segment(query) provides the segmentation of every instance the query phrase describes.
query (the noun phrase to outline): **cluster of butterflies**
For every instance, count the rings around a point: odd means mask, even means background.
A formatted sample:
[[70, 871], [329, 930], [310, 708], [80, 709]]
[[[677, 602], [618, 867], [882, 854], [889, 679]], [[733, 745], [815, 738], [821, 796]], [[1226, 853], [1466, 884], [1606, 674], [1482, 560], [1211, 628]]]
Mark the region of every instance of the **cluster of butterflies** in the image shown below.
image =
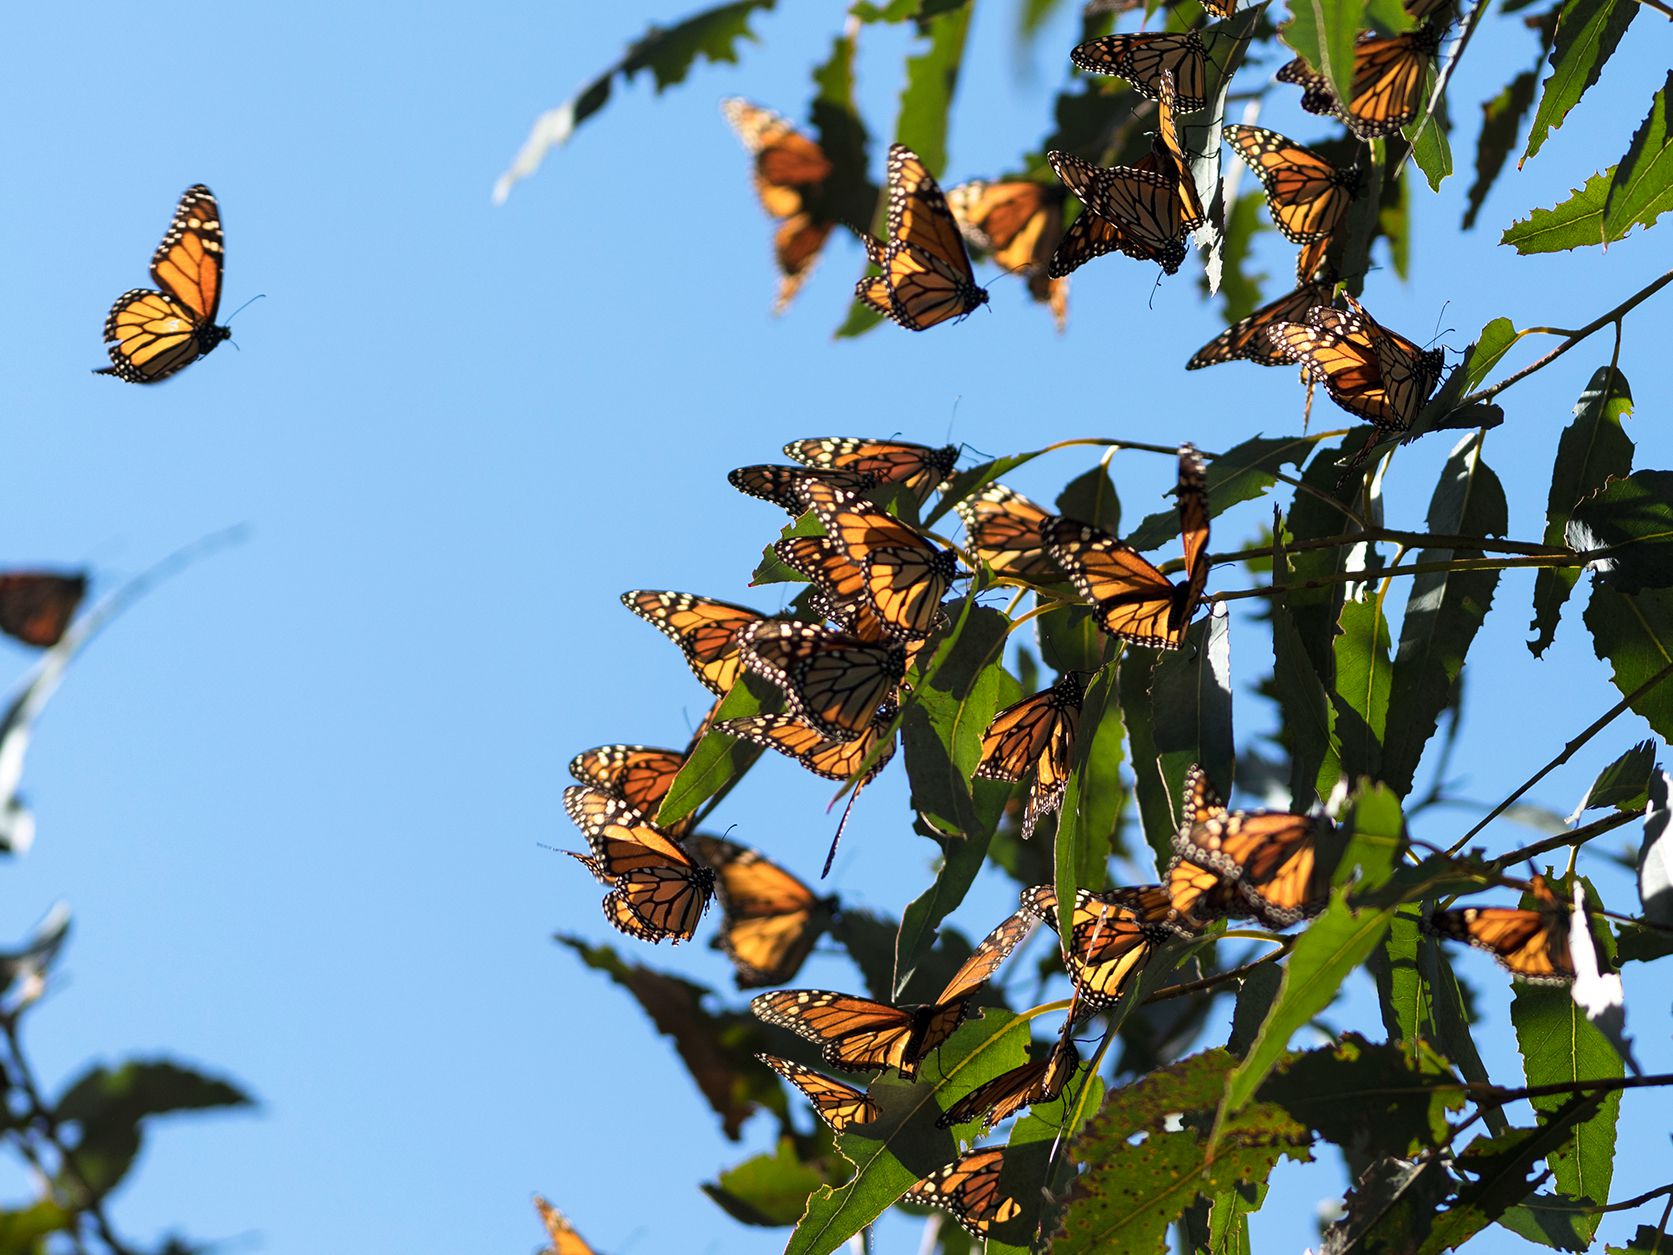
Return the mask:
[[[953, 504], [968, 533], [961, 552], [903, 518], [949, 488], [959, 451], [895, 441], [832, 437], [795, 441], [784, 448], [791, 464], [740, 467], [727, 477], [734, 486], [820, 528], [793, 527], [771, 547], [777, 559], [808, 582], [787, 618], [681, 592], [637, 590], [622, 595], [627, 607], [673, 640], [718, 705], [748, 671], [782, 693], [784, 711], [726, 720], [710, 713], [686, 751], [611, 744], [575, 756], [563, 804], [589, 845], [575, 856], [607, 889], [601, 908], [613, 927], [643, 942], [692, 939], [713, 897], [721, 901], [720, 947], [731, 958], [739, 988], [781, 986], [791, 981], [841, 908], [759, 851], [696, 831], [696, 814], [663, 826], [655, 818], [697, 742], [713, 732], [775, 750], [823, 777], [863, 784], [891, 761], [898, 712], [911, 698], [917, 658], [948, 621], [942, 605], [964, 564], [1087, 606], [1102, 632], [1135, 648], [1177, 649], [1202, 601], [1208, 570], [1209, 507], [1202, 459], [1189, 444], [1179, 448], [1176, 487], [1185, 571], [1173, 580], [1128, 545], [1089, 524], [1050, 513], [1005, 486], [989, 482]], [[1077, 892], [1059, 951], [1076, 994], [1061, 1031], [1046, 1053], [958, 1098], [939, 1118], [944, 1128], [981, 1120], [990, 1127], [1031, 1105], [1056, 1099], [1081, 1068], [1073, 1034], [1078, 1021], [1114, 1006], [1167, 945], [1191, 940], [1220, 920], [1243, 918], [1283, 930], [1323, 909], [1342, 841], [1327, 817], [1270, 810], [1229, 811], [1200, 769], [1188, 772], [1172, 859], [1160, 884]], [[751, 1002], [756, 1017], [816, 1043], [827, 1066], [852, 1073], [892, 1069], [905, 1079], [975, 1011], [974, 1000], [1038, 922], [1060, 926], [1055, 889], [1042, 884], [1023, 891], [1019, 909], [984, 938], [932, 1002], [902, 1007], [842, 992], [777, 988]], [[1087, 674], [1069, 671], [1045, 689], [999, 712], [985, 729], [976, 776], [1030, 784], [1022, 833], [1059, 807], [1073, 766]], [[1533, 909], [1461, 908], [1434, 912], [1430, 928], [1489, 950], [1518, 977], [1538, 981], [1572, 980], [1565, 916], [1548, 890]], [[907, 1197], [943, 1207], [981, 1236], [1019, 1214], [1015, 1198], [997, 1186], [1006, 1151], [974, 1150], [919, 1182]], [[878, 1119], [878, 1107], [863, 1090], [784, 1057], [762, 1054], [837, 1133]]]
[[[922, 160], [905, 145], [893, 144], [888, 157], [886, 237], [859, 234], [876, 272], [857, 282], [856, 295], [865, 306], [909, 330], [922, 330], [969, 314], [989, 299], [974, 273], [970, 251], [989, 253], [1000, 266], [1025, 276], [1036, 298], [1049, 303], [1061, 326], [1066, 314], [1067, 276], [1080, 266], [1111, 251], [1158, 263], [1167, 275], [1177, 271], [1187, 255], [1187, 240], [1208, 218], [1176, 119], [1208, 107], [1208, 47], [1197, 31], [1109, 35], [1076, 46], [1069, 58], [1081, 70], [1121, 78], [1157, 106], [1157, 130], [1150, 152], [1131, 166], [1099, 166], [1068, 152], [1046, 154], [1060, 187], [1026, 179], [961, 183], [944, 194]], [[1188, 359], [1187, 370], [1242, 359], [1269, 366], [1296, 364], [1342, 408], [1374, 425], [1367, 447], [1408, 431], [1445, 370], [1443, 355], [1382, 326], [1349, 295], [1333, 303], [1344, 223], [1362, 182], [1357, 168], [1343, 170], [1312, 149], [1262, 127], [1227, 125], [1222, 135], [1261, 180], [1277, 230], [1298, 246], [1297, 287], [1227, 329]], [[1305, 111], [1337, 118], [1361, 141], [1391, 135], [1421, 115], [1451, 0], [1407, 0], [1406, 10], [1420, 26], [1390, 37], [1364, 33], [1356, 47], [1350, 97], [1340, 102], [1327, 79], [1298, 58], [1278, 70], [1277, 80], [1302, 86]], [[832, 228], [809, 205], [835, 168], [816, 143], [774, 112], [735, 98], [722, 109], [755, 158], [755, 184], [764, 206], [780, 223], [775, 238], [782, 308], [805, 278]], [[1068, 193], [1083, 210], [1065, 226]], [[1215, 16], [1230, 15], [1233, 1], [1204, 7]]]

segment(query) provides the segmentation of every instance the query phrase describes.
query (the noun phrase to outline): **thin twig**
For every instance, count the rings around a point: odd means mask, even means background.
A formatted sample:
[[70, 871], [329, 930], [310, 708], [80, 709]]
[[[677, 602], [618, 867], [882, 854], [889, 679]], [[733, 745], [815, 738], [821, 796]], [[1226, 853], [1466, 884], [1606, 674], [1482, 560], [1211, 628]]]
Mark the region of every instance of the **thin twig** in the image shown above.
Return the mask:
[[1635, 812], [1625, 811], [1607, 816], [1575, 829], [1563, 832], [1519, 848], [1491, 860], [1486, 866], [1489, 871], [1494, 872], [1555, 849], [1583, 844], [1592, 838], [1640, 819], [1641, 815]]
[[[1499, 552], [1518, 555], [1559, 557], [1574, 552], [1543, 544], [1450, 534], [1408, 532], [1395, 529], [1372, 528], [1362, 532], [1299, 540], [1284, 547], [1289, 553], [1374, 542], [1397, 542], [1409, 548], [1478, 549], [1485, 553]], [[1271, 547], [1266, 547], [1209, 555], [1208, 562], [1217, 565], [1271, 557]]]
[[1260, 958], [1234, 968], [1215, 973], [1201, 979], [1166, 987], [1155, 991], [1144, 1000], [1145, 1005], [1197, 992], [1234, 979], [1239, 979], [1257, 968], [1280, 959], [1290, 951], [1296, 939], [1292, 937], [1277, 938], [1278, 943], [1274, 949]]
[[1279, 596], [1290, 592], [1331, 586], [1343, 583], [1362, 583], [1373, 577], [1386, 581], [1398, 576], [1496, 570], [1526, 567], [1563, 567], [1582, 566], [1596, 559], [1597, 550], [1563, 555], [1513, 556], [1499, 558], [1459, 559], [1414, 563], [1404, 567], [1393, 567], [1377, 571], [1359, 570], [1342, 572], [1307, 580], [1206, 595], [1204, 601], [1223, 602], [1261, 596]]
[[1605, 1093], [1635, 1088], [1673, 1085], [1673, 1072], [1643, 1076], [1614, 1077], [1560, 1082], [1513, 1088], [1503, 1088], [1487, 1082], [1464, 1082], [1461, 1087], [1475, 1103], [1488, 1106], [1502, 1106], [1512, 1102], [1538, 1097], [1590, 1093]]
[[1541, 1199], [1541, 1209], [1582, 1214], [1598, 1214], [1630, 1210], [1660, 1197], [1673, 1195], [1673, 1182], [1632, 1198], [1605, 1205], [1587, 1204]]

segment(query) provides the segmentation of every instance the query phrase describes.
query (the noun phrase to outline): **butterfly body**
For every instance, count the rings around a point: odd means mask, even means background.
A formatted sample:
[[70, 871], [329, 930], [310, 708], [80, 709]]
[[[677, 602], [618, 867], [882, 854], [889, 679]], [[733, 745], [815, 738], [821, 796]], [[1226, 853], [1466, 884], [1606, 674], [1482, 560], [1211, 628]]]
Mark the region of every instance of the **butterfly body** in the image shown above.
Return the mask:
[[574, 855], [600, 881], [614, 886], [602, 905], [607, 919], [617, 928], [641, 940], [678, 942], [691, 939], [714, 891], [715, 871], [694, 861], [673, 836], [657, 828], [648, 818], [617, 796], [590, 784], [567, 787], [562, 797], [565, 810], [587, 840], [591, 855]]
[[1434, 23], [1391, 36], [1364, 35], [1356, 45], [1349, 102], [1340, 103], [1328, 78], [1312, 70], [1303, 58], [1297, 58], [1281, 67], [1275, 74], [1276, 80], [1303, 87], [1301, 106], [1306, 112], [1339, 118], [1359, 139], [1368, 140], [1393, 134], [1412, 122], [1423, 108], [1425, 86], [1445, 24]]
[[981, 756], [975, 771], [976, 777], [1016, 782], [1035, 773], [1020, 833], [1024, 839], [1030, 838], [1040, 817], [1059, 810], [1074, 763], [1074, 752], [1086, 682], [1086, 674], [1069, 670], [1056, 684], [997, 713], [981, 736]]
[[1537, 985], [1565, 985], [1575, 980], [1575, 970], [1569, 943], [1570, 917], [1564, 905], [1550, 889], [1543, 877], [1535, 876], [1530, 886], [1533, 908], [1465, 907], [1433, 912], [1425, 922], [1429, 932], [1464, 942], [1489, 953], [1520, 982]]
[[1250, 125], [1226, 125], [1222, 132], [1236, 153], [1262, 181], [1274, 223], [1288, 241], [1301, 245], [1329, 239], [1341, 226], [1361, 183], [1358, 169], [1341, 170], [1317, 153], [1276, 132]]

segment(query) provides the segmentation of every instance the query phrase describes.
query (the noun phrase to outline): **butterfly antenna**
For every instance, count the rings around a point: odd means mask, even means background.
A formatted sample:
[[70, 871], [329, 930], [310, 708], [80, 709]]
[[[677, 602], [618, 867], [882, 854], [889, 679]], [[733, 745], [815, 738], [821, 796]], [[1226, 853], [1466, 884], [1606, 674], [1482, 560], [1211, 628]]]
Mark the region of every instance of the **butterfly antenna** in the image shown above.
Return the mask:
[[1147, 304], [1147, 308], [1153, 311], [1154, 307], [1154, 298], [1160, 288], [1163, 276], [1162, 272], [1159, 270], [1151, 293]]
[[951, 434], [956, 424], [956, 420], [958, 407], [962, 399], [962, 393], [955, 396], [949, 421], [944, 436], [944, 440], [949, 443], [951, 442]]
[[834, 835], [825, 861], [820, 876], [823, 881], [829, 875], [837, 849], [849, 818], [853, 805], [862, 789], [856, 788], [849, 796], [837, 829]]
[[255, 301], [265, 298], [266, 294], [262, 293], [254, 296], [247, 300], [228, 316], [224, 325], [229, 325], [237, 315]]

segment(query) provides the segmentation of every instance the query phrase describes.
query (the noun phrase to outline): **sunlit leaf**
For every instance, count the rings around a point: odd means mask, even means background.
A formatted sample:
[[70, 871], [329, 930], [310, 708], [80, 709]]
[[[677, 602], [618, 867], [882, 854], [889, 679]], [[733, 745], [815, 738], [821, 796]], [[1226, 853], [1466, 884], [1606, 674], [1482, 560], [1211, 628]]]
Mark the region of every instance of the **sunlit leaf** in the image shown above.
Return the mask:
[[1566, 0], [1559, 15], [1550, 62], [1552, 72], [1544, 83], [1527, 145], [1518, 167], [1538, 152], [1552, 129], [1560, 127], [1569, 112], [1598, 78], [1602, 65], [1609, 59], [1640, 7], [1631, 0]]
[[1603, 207], [1616, 167], [1610, 167], [1591, 176], [1582, 188], [1572, 190], [1570, 198], [1549, 209], [1534, 208], [1526, 220], [1516, 222], [1503, 233], [1500, 243], [1511, 245], [1522, 255], [1571, 250], [1583, 246], [1609, 243], [1622, 237], [1605, 233], [1603, 222]]
[[1339, 622], [1340, 633], [1334, 641], [1335, 686], [1331, 695], [1335, 714], [1335, 728], [1341, 749], [1343, 771], [1351, 780], [1361, 775], [1378, 776], [1381, 768], [1383, 738], [1386, 731], [1393, 679], [1388, 626], [1381, 610], [1381, 598], [1373, 590], [1365, 599], [1344, 601]]
[[1564, 532], [1567, 546], [1581, 553], [1609, 547], [1614, 551], [1589, 563], [1598, 580], [1628, 595], [1646, 589], [1673, 586], [1673, 471], [1641, 470], [1609, 482], [1574, 507]]

